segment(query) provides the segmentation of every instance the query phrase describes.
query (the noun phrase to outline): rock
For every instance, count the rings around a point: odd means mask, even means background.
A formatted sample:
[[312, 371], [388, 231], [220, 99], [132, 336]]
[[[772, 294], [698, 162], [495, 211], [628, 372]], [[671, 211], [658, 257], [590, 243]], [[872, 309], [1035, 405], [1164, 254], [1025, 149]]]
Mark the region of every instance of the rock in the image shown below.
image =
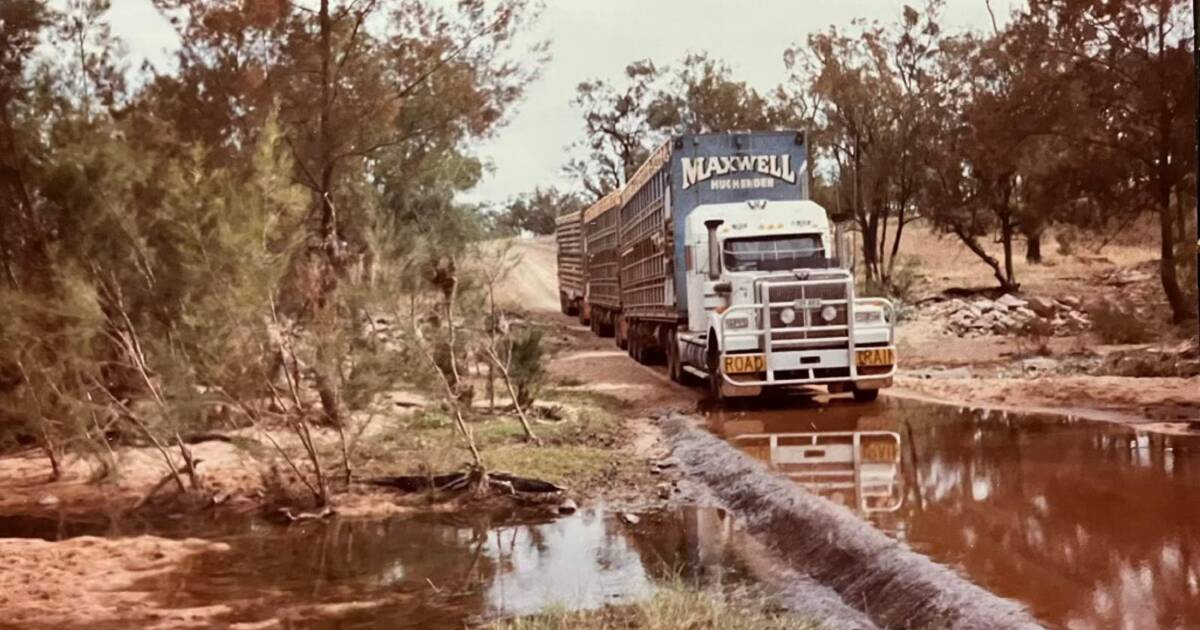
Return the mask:
[[998, 305], [1001, 305], [1009, 309], [1027, 306], [1027, 301], [1020, 298], [1012, 294], [1004, 294], [994, 302]]
[[577, 511], [578, 507], [576, 503], [571, 499], [567, 498], [558, 505], [557, 510], [559, 514], [572, 514]]
[[1026, 300], [1027, 304], [1027, 308], [1041, 317], [1052, 317], [1058, 308], [1057, 304], [1053, 299], [1036, 296], [1031, 296]]
[[631, 525], [635, 525], [639, 523], [640, 519], [637, 515], [629, 513], [621, 513], [621, 519], [627, 524]]
[[930, 370], [920, 373], [920, 378], [931, 379], [967, 379], [973, 375], [969, 367], [957, 367], [955, 368]]
[[1019, 307], [1014, 310], [1012, 314], [1014, 318], [1019, 321], [1027, 321], [1035, 319], [1039, 316], [1036, 312], [1028, 308], [1023, 307]]
[[1058, 368], [1059, 364], [1057, 360], [1047, 357], [1033, 357], [1035, 358], [1023, 359], [1020, 363], [1023, 372], [1043, 374], [1053, 372]]
[[38, 505], [45, 507], [54, 507], [60, 504], [60, 501], [58, 497], [54, 495], [45, 495], [38, 500]]
[[976, 309], [978, 309], [980, 313], [987, 313], [996, 309], [996, 303], [993, 301], [984, 299], [980, 299], [972, 303], [972, 306]]
[[681, 461], [677, 458], [672, 456], [657, 461], [653, 463], [653, 466], [659, 469], [671, 468], [681, 466]]
[[1057, 298], [1057, 302], [1070, 309], [1079, 309], [1082, 303], [1078, 297], [1068, 295]]

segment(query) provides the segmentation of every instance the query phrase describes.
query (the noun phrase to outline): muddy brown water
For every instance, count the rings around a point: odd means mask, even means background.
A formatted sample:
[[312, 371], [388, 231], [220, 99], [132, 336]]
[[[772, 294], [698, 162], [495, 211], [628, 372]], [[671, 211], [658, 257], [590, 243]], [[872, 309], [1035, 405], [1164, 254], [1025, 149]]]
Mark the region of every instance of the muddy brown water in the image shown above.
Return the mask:
[[878, 528], [999, 595], [1023, 602], [1042, 623], [1059, 628], [1200, 628], [1200, 437], [1151, 434], [1121, 425], [976, 411], [904, 401], [858, 404], [848, 400], [799, 400], [706, 412], [710, 429], [797, 483], [853, 510]]
[[324, 628], [458, 628], [506, 616], [530, 614], [549, 609], [585, 609], [649, 597], [657, 582], [677, 580], [717, 587], [747, 585], [748, 579], [728, 547], [733, 529], [731, 516], [719, 509], [689, 507], [674, 511], [643, 514], [634, 519], [592, 508], [561, 518], [519, 513], [474, 515], [470, 518], [441, 515], [369, 520], [336, 519], [289, 526], [221, 517], [149, 521], [66, 521], [44, 518], [0, 517], [0, 536], [38, 537], [52, 540], [81, 535], [123, 536], [148, 533], [168, 537], [201, 537], [230, 544], [230, 552], [202, 554], [176, 572], [137, 584], [136, 589], [151, 593], [161, 606], [171, 608], [224, 604], [233, 610], [216, 621], [227, 623], [282, 619], [287, 627]]

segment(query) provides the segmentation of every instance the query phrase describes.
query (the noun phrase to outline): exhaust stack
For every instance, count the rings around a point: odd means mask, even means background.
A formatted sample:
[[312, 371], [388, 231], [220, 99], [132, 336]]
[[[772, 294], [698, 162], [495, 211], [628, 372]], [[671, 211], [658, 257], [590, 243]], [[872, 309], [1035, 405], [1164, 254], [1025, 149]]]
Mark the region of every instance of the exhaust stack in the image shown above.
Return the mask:
[[724, 220], [716, 219], [704, 221], [708, 236], [709, 280], [718, 280], [720, 277], [720, 251], [719, 242], [716, 234], [717, 230], [724, 222]]

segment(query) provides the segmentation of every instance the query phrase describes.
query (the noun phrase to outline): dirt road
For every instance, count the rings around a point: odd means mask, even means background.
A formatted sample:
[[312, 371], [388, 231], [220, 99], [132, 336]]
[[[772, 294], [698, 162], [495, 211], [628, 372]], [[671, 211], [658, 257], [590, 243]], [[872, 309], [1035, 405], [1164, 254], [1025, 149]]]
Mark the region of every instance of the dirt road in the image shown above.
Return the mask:
[[501, 243], [509, 245], [508, 264], [516, 265], [501, 284], [498, 300], [503, 306], [533, 313], [558, 313], [560, 308], [558, 296], [556, 269], [556, 248], [553, 237], [539, 237], [532, 239], [515, 238]]
[[[1144, 425], [1148, 429], [1170, 433], [1189, 432], [1188, 420], [1200, 420], [1200, 378], [1143, 378], [1081, 375], [1042, 375], [1025, 378], [995, 377], [988, 372], [1004, 361], [1000, 352], [943, 352], [949, 344], [969, 345], [979, 340], [949, 340], [931, 337], [928, 321], [904, 322], [897, 329], [901, 366], [896, 388], [884, 391], [885, 395], [912, 397], [964, 406], [1067, 415], [1074, 417]], [[555, 246], [552, 237], [513, 240], [511, 254], [515, 266], [502, 285], [502, 303], [556, 324], [570, 339], [568, 351], [559, 355], [550, 366], [551, 373], [582, 388], [610, 393], [624, 400], [639, 412], [650, 413], [675, 409], [693, 409], [703, 392], [671, 383], [662, 368], [642, 366], [625, 356], [610, 340], [595, 337], [573, 319], [559, 314]], [[957, 356], [955, 366], [979, 368], [948, 379], [950, 372], [940, 373], [936, 379], [925, 378], [934, 356]], [[910, 355], [921, 370], [906, 370], [905, 355]], [[1004, 338], [990, 343], [1004, 345]]]

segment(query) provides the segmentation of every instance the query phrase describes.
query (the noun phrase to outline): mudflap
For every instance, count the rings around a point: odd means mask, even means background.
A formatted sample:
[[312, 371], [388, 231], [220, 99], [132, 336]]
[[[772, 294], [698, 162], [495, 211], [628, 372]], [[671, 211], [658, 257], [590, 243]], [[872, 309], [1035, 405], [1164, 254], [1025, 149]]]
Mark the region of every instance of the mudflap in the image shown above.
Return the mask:
[[735, 386], [722, 378], [721, 389], [721, 396], [726, 398], [756, 397], [761, 395], [763, 391], [763, 386], [759, 385], [747, 386]]

